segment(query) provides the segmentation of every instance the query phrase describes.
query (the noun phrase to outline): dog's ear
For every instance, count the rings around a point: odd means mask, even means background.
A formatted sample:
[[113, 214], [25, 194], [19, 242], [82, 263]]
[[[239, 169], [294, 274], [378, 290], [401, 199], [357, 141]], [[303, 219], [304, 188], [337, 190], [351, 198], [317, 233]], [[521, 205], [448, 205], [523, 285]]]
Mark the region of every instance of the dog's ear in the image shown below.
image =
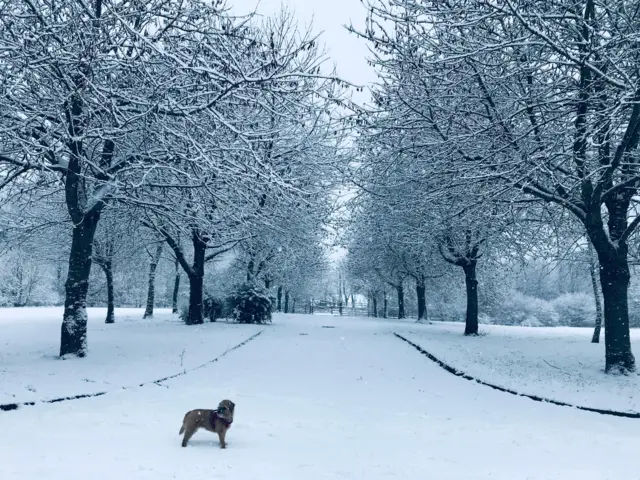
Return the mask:
[[230, 407], [232, 411], [233, 412], [235, 408], [235, 403], [231, 401], [229, 401]]

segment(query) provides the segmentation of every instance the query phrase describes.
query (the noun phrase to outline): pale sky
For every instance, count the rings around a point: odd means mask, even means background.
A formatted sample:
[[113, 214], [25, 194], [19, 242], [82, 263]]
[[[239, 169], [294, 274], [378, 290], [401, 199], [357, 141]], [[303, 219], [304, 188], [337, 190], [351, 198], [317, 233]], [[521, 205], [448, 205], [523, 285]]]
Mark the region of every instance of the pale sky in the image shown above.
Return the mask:
[[265, 15], [272, 15], [285, 6], [288, 10], [293, 11], [298, 20], [301, 29], [312, 23], [313, 33], [322, 33], [320, 40], [324, 45], [331, 62], [335, 63], [340, 77], [353, 83], [364, 86], [375, 80], [375, 75], [372, 67], [367, 64], [369, 53], [366, 42], [349, 33], [343, 26], [351, 23], [360, 30], [365, 26], [366, 8], [360, 0], [228, 0], [234, 13], [247, 13], [253, 10], [258, 4], [257, 13]]

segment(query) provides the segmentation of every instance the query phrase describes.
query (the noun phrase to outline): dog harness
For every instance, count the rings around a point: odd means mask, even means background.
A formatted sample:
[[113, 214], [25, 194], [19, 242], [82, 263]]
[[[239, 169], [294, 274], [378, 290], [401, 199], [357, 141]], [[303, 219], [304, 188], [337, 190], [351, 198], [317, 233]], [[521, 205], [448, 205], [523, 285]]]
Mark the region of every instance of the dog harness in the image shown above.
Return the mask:
[[232, 423], [232, 421], [230, 421], [218, 415], [218, 412], [215, 410], [211, 412], [210, 419], [210, 423], [212, 428], [215, 429], [215, 420], [216, 418], [225, 425], [226, 428], [229, 429]]

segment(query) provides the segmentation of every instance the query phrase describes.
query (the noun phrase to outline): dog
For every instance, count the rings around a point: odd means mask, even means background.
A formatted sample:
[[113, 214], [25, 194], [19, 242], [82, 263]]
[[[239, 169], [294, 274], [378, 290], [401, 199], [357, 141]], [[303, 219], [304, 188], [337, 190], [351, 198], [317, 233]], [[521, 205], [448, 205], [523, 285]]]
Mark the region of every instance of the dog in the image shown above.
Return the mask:
[[179, 432], [180, 435], [184, 434], [182, 442], [182, 447], [186, 447], [190, 439], [198, 429], [203, 428], [207, 430], [218, 434], [220, 444], [220, 448], [225, 449], [227, 444], [225, 440], [226, 434], [230, 427], [233, 421], [235, 405], [232, 401], [224, 399], [220, 402], [216, 410], [206, 409], [197, 409], [187, 412], [184, 417], [182, 426]]

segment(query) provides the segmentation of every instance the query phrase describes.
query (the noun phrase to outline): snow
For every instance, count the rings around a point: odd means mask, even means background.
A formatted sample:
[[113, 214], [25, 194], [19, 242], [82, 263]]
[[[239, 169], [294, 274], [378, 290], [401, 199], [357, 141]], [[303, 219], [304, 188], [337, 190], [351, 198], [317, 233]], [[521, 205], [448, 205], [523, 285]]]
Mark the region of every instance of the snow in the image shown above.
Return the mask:
[[[590, 343], [593, 332], [591, 328], [549, 327], [519, 327], [484, 325], [480, 327], [482, 335], [477, 337], [466, 337], [462, 335], [464, 324], [438, 323], [407, 328], [399, 327], [398, 332], [442, 361], [480, 380], [523, 393], [586, 407], [633, 412], [640, 412], [640, 375], [624, 376], [604, 375], [604, 331], [599, 345]], [[633, 351], [640, 356], [640, 330], [633, 328], [631, 337]]]
[[[398, 329], [427, 332], [433, 325], [414, 327], [405, 323], [343, 317], [292, 315], [274, 315], [274, 322], [259, 337], [213, 363], [166, 382], [125, 389], [116, 388], [99, 397], [22, 408], [16, 411], [0, 412], [0, 459], [2, 479], [94, 480], [107, 479], [203, 479], [266, 480], [346, 478], [355, 479], [479, 479], [530, 480], [579, 478], [583, 480], [640, 479], [636, 461], [639, 446], [638, 421], [594, 414], [536, 402], [492, 390], [448, 374], [391, 334]], [[61, 387], [78, 385], [79, 368], [104, 380], [119, 360], [108, 352], [117, 345], [128, 362], [128, 376], [139, 378], [178, 368], [163, 356], [184, 347], [170, 347], [172, 341], [188, 345], [193, 356], [208, 357], [256, 332], [254, 327], [220, 324], [208, 325], [204, 328], [182, 327], [172, 322], [123, 321], [123, 311], [118, 311], [118, 333], [108, 331], [112, 326], [100, 327], [90, 311], [89, 356], [81, 361], [92, 361], [92, 368], [33, 355], [49, 343], [34, 337], [32, 350], [22, 358], [41, 368], [52, 368]], [[213, 434], [198, 431], [187, 448], [181, 448], [178, 432], [185, 411], [195, 408], [214, 408], [223, 397], [236, 402], [236, 417], [227, 438], [228, 448], [221, 451]], [[17, 338], [25, 348], [29, 323], [40, 336], [49, 321], [24, 318], [7, 322], [1, 310], [3, 338]], [[8, 378], [21, 374], [14, 361]], [[118, 381], [127, 380], [127, 373], [118, 373]], [[141, 318], [141, 310], [131, 313], [131, 318]]]
[[55, 308], [0, 308], [0, 404], [43, 400], [81, 394], [89, 394], [138, 385], [194, 368], [216, 357], [258, 331], [258, 327], [229, 324], [207, 324], [192, 328], [173, 318], [169, 309], [155, 309], [154, 318], [142, 320], [144, 309], [116, 309], [116, 324], [105, 325], [106, 308], [88, 308], [88, 354], [86, 358], [58, 358], [63, 307]]

